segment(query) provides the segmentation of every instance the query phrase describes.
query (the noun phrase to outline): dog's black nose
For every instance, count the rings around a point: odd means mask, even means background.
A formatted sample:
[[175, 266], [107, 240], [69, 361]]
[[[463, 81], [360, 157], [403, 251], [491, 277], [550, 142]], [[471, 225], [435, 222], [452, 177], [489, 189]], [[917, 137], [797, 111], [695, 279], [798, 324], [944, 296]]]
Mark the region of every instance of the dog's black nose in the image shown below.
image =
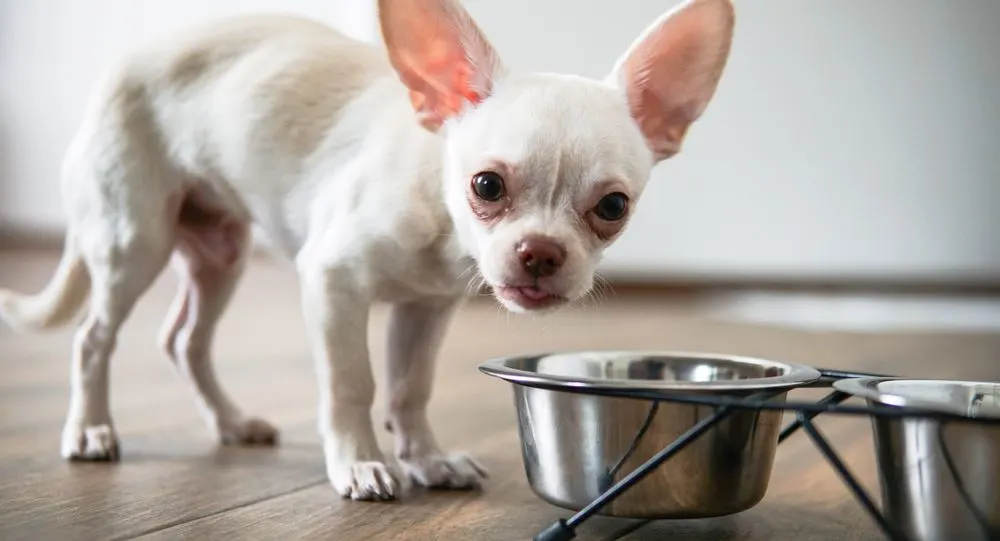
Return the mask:
[[566, 251], [562, 246], [551, 239], [544, 237], [528, 237], [521, 241], [516, 247], [518, 257], [525, 271], [533, 277], [547, 277], [555, 274], [565, 261]]

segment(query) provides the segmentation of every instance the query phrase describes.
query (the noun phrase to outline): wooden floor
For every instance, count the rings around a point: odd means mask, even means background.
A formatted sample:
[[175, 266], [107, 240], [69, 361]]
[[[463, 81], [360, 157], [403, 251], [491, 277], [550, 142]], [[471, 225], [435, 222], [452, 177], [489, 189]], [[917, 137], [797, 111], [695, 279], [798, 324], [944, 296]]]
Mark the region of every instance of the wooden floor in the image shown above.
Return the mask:
[[[507, 315], [488, 302], [473, 303], [456, 320], [442, 352], [431, 415], [444, 445], [473, 452], [493, 473], [481, 493], [418, 492], [396, 503], [360, 503], [340, 500], [326, 483], [321, 450], [315, 431], [315, 386], [299, 310], [295, 276], [275, 264], [262, 261], [250, 272], [221, 326], [215, 351], [221, 378], [244, 407], [280, 425], [283, 443], [276, 449], [217, 448], [201, 424], [190, 396], [155, 348], [155, 335], [172, 293], [174, 278], [167, 273], [140, 305], [121, 336], [112, 369], [112, 403], [124, 457], [119, 464], [66, 464], [58, 457], [58, 439], [67, 404], [69, 330], [42, 336], [20, 336], [0, 327], [0, 540], [52, 540], [159, 539], [524, 540], [567, 512], [541, 502], [527, 487], [522, 467], [509, 387], [476, 371], [477, 364], [490, 357], [545, 350], [611, 348], [661, 348], [740, 353], [836, 368], [849, 368], [920, 376], [1000, 380], [1000, 334], [962, 332], [873, 334], [794, 330], [723, 321], [694, 304], [648, 295], [612, 295], [598, 307], [590, 305], [544, 318]], [[622, 539], [721, 540], [857, 540], [882, 538], [821, 457], [801, 435], [781, 446], [767, 497], [752, 511], [721, 519], [647, 525]], [[825, 419], [819, 423], [869, 489], [876, 489], [869, 426], [863, 419]], [[0, 284], [30, 289], [41, 287], [54, 263], [52, 256], [0, 251]], [[582, 526], [577, 539], [610, 539], [630, 522], [599, 518]], [[380, 371], [385, 311], [375, 311], [372, 355]], [[388, 434], [380, 434], [384, 448], [389, 446]]]

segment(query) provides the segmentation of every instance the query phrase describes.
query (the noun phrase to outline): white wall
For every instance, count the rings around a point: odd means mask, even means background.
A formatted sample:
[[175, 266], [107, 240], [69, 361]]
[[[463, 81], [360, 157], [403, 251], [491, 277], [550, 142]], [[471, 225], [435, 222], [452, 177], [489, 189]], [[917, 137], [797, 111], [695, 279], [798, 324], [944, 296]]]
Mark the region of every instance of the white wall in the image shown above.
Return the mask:
[[0, 0], [0, 225], [15, 226], [18, 230], [59, 231], [64, 225], [61, 203], [58, 196], [58, 175], [61, 157], [78, 124], [86, 98], [101, 69], [128, 48], [180, 28], [216, 18], [242, 13], [267, 12], [292, 13], [313, 17], [361, 39], [372, 40], [378, 38], [375, 12], [367, 0]]
[[[660, 167], [630, 231], [610, 253], [607, 269], [615, 274], [929, 279], [1000, 278], [1000, 104], [1000, 35], [993, 26], [1000, 18], [1000, 1], [885, 0], [870, 2], [772, 0], [768, 2], [738, 2], [738, 28], [731, 62], [716, 99], [701, 123], [692, 132], [683, 154]], [[31, 0], [0, 0], [0, 220], [33, 227], [61, 227], [60, 206], [54, 197], [59, 156], [79, 117], [84, 93], [103, 59], [145, 36], [212, 15], [261, 9], [295, 11], [338, 22], [338, 5], [357, 19], [340, 21], [342, 27], [365, 36], [375, 29], [361, 0], [201, 0]], [[601, 76], [638, 31], [677, 0], [575, 1], [551, 0], [465, 0], [511, 67]]]
[[[832, 0], [737, 1], [737, 32], [729, 69], [704, 120], [692, 131], [684, 153], [660, 167], [631, 231], [613, 251], [614, 267], [625, 271], [731, 275], [953, 278], [963, 275], [1000, 276], [1000, 38], [1000, 1], [882, 0], [875, 2]], [[531, 0], [467, 0], [467, 4], [512, 66], [601, 77], [637, 32], [677, 0], [577, 1], [571, 15], [563, 2]]]

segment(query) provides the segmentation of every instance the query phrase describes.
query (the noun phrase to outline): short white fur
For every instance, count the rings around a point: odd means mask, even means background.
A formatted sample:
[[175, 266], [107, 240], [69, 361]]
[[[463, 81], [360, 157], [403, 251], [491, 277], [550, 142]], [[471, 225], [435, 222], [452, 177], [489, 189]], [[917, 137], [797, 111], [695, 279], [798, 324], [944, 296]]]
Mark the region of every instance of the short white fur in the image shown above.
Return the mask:
[[[510, 73], [472, 19], [455, 0], [379, 0], [379, 13], [386, 49], [355, 41], [319, 23], [288, 16], [245, 16], [197, 28], [138, 50], [108, 70], [64, 159], [62, 189], [68, 222], [63, 255], [50, 283], [35, 296], [0, 290], [0, 314], [15, 329], [34, 332], [72, 322], [87, 304], [72, 345], [70, 405], [62, 438], [62, 456], [75, 460], [116, 460], [120, 455], [108, 398], [108, 369], [118, 333], [136, 303], [168, 263], [177, 270], [181, 285], [159, 340], [166, 355], [192, 389], [205, 422], [224, 444], [275, 444], [277, 428], [237, 407], [216, 379], [210, 354], [214, 330], [247, 263], [251, 229], [260, 231], [296, 266], [319, 390], [318, 421], [330, 484], [343, 496], [361, 500], [397, 498], [412, 480], [427, 487], [478, 487], [487, 471], [467, 453], [442, 451], [426, 416], [437, 352], [453, 313], [466, 293], [485, 282], [504, 306], [515, 312], [551, 310], [589, 294], [602, 252], [622, 234], [655, 165], [678, 151], [689, 126], [700, 117], [714, 93], [729, 54], [734, 18], [731, 0], [686, 0], [647, 28], [602, 82], [569, 75]], [[389, 428], [395, 436], [395, 464], [378, 448], [370, 412], [376, 385], [369, 361], [367, 323], [371, 305], [391, 303], [388, 352]], [[500, 179], [503, 197], [491, 201], [476, 187], [486, 171]], [[627, 204], [623, 215], [609, 217], [602, 204], [610, 194]]]

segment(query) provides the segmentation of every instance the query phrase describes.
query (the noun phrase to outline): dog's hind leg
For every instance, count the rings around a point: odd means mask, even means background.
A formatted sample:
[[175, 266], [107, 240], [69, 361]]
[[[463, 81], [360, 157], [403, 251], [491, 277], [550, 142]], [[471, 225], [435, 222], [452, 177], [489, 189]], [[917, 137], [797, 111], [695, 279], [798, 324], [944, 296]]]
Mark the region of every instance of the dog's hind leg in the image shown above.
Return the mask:
[[177, 236], [177, 215], [184, 191], [185, 178], [166, 158], [162, 132], [150, 107], [149, 90], [134, 77], [117, 72], [94, 97], [77, 134], [67, 150], [63, 165], [62, 185], [68, 220], [73, 232], [74, 243], [91, 279], [90, 309], [76, 333], [72, 351], [69, 410], [62, 438], [62, 455], [68, 459], [97, 460], [117, 460], [120, 454], [111, 416], [109, 398], [109, 361], [115, 349], [118, 333], [139, 299], [153, 283], [167, 264]]
[[163, 268], [169, 255], [170, 241], [166, 231], [157, 231], [153, 234], [122, 234], [120, 230], [114, 231], [106, 230], [90, 238], [101, 238], [100, 242], [85, 243], [83, 254], [91, 279], [92, 286], [89, 312], [77, 331], [73, 345], [71, 367], [71, 392], [69, 410], [62, 438], [62, 456], [72, 460], [117, 460], [119, 456], [118, 443], [111, 417], [109, 399], [109, 362], [115, 348], [118, 331], [129, 316], [136, 302], [155, 280]]
[[203, 419], [223, 444], [273, 444], [277, 442], [278, 431], [266, 421], [245, 415], [218, 383], [211, 359], [211, 347], [217, 322], [228, 304], [246, 265], [250, 242], [248, 227], [231, 217], [195, 207], [197, 203], [189, 199], [182, 208], [177, 247], [171, 260], [180, 282], [172, 310], [165, 322], [160, 338], [161, 346], [179, 374], [193, 390]]

